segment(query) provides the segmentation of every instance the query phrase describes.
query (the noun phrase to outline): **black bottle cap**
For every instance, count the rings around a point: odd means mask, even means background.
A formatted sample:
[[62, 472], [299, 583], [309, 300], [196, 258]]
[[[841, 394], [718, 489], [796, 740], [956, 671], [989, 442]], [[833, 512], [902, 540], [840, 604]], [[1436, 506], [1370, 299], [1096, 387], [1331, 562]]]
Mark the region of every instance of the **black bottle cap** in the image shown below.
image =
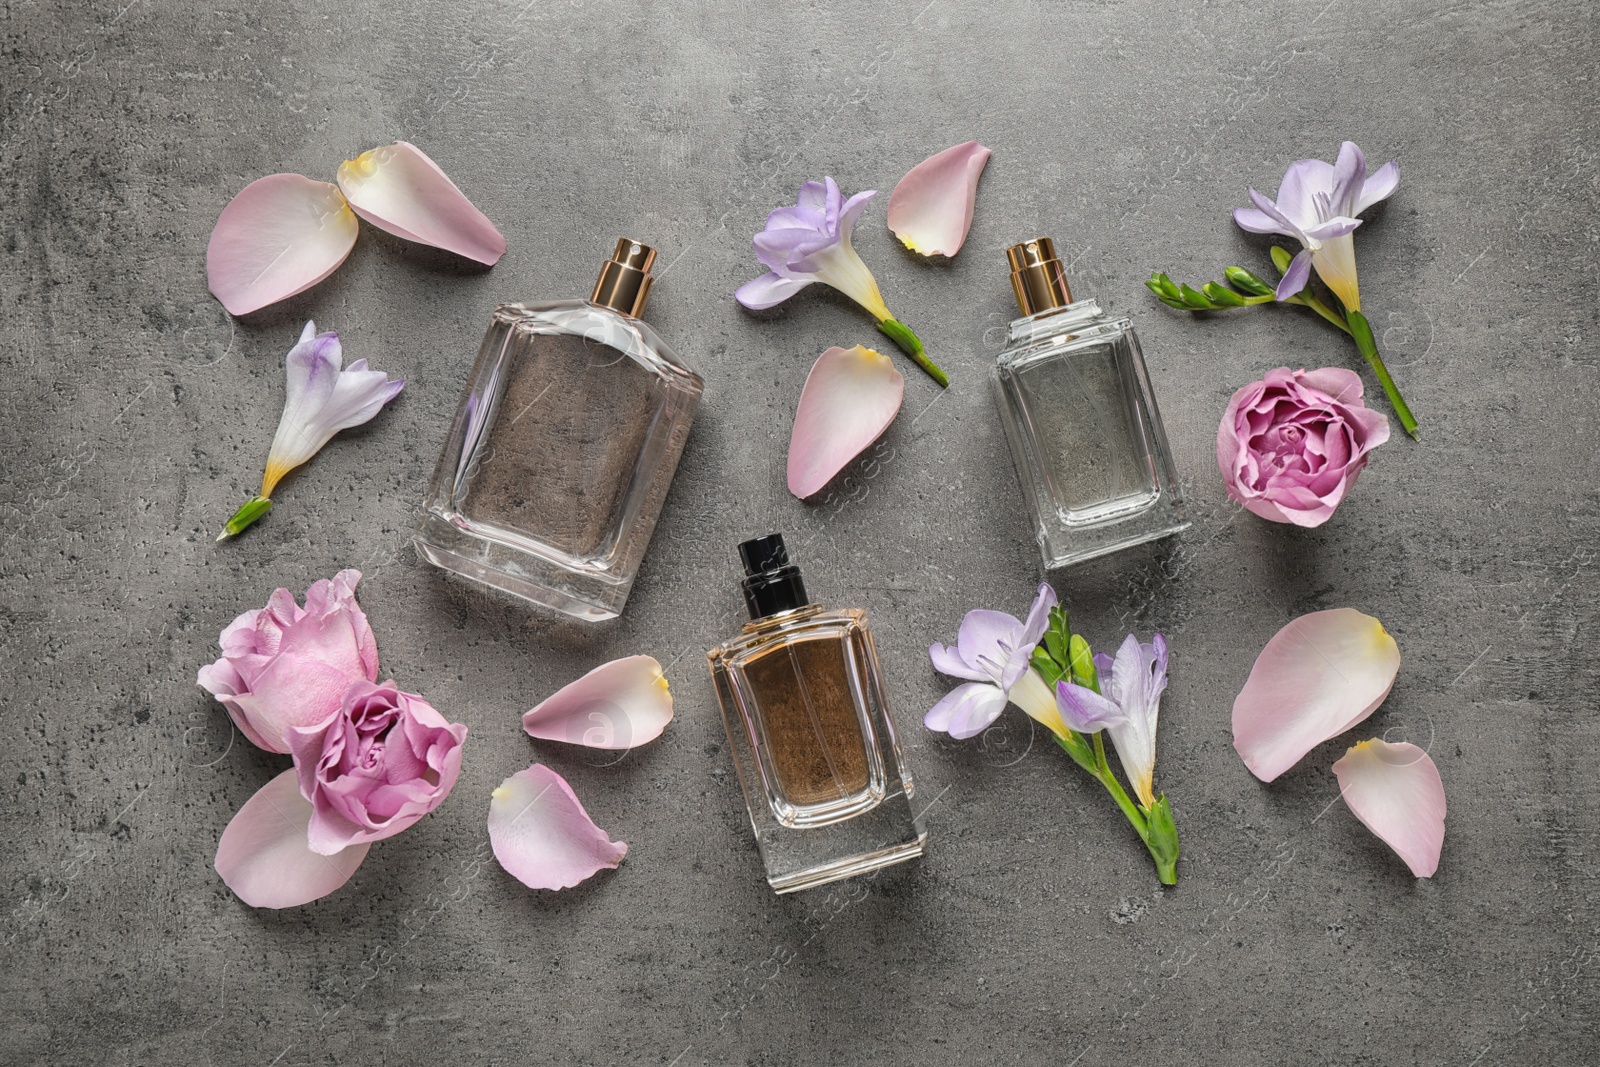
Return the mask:
[[747, 605], [752, 619], [756, 620], [805, 606], [810, 603], [798, 568], [790, 564], [782, 535], [773, 533], [739, 543], [738, 549], [746, 574], [742, 584]]

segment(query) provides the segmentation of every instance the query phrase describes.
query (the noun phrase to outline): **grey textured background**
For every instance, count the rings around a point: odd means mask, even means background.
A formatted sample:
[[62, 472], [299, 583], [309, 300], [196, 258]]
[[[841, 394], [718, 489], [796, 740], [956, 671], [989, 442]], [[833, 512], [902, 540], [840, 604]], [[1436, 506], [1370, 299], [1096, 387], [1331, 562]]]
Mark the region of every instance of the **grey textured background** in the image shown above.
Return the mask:
[[[0, 773], [0, 1059], [9, 1064], [756, 1063], [1581, 1064], [1596, 1060], [1597, 870], [1597, 293], [1596, 8], [1589, 1], [1212, 3], [497, 3], [113, 2], [1, 7], [0, 386]], [[918, 717], [947, 687], [923, 653], [973, 606], [1023, 610], [1040, 573], [985, 377], [1012, 309], [1000, 251], [1040, 232], [1058, 238], [1078, 291], [1136, 319], [1197, 522], [1178, 544], [1126, 553], [1058, 576], [1058, 588], [1097, 643], [1160, 627], [1175, 649], [1157, 766], [1183, 832], [1182, 885], [1160, 892], [1142, 850], [1106, 799], [1014, 709], [981, 744], [929, 736]], [[408, 530], [489, 311], [500, 301], [583, 295], [613, 237], [653, 240], [665, 263], [648, 316], [710, 380], [706, 398], [626, 616], [585, 630], [442, 578], [409, 550]], [[247, 746], [193, 680], [234, 614], [352, 565], [378, 637], [383, 671], [472, 727], [465, 772], [446, 806], [373, 853], [343, 891], [301, 910], [256, 913], [233, 898], [210, 868], [217, 837], [235, 810], [284, 763]], [[762, 882], [701, 653], [741, 623], [732, 543], [769, 528], [788, 531], [819, 599], [870, 610], [933, 838], [927, 859], [863, 883], [776, 899]], [[1331, 157], [1343, 137], [1403, 166], [1400, 192], [1357, 235], [1365, 303], [1425, 433], [1384, 446], [1337, 517], [1315, 532], [1271, 526], [1228, 505], [1213, 460], [1214, 429], [1229, 392], [1272, 366], [1359, 365], [1343, 338], [1304, 312], [1271, 309], [1197, 322], [1160, 308], [1139, 285], [1154, 266], [1195, 282], [1266, 256], [1226, 213], [1301, 155]], [[881, 191], [857, 242], [890, 300], [955, 379], [945, 395], [906, 363], [906, 407], [876, 453], [814, 504], [790, 498], [781, 473], [789, 422], [809, 364], [826, 345], [881, 342], [863, 312], [818, 290], [761, 319], [734, 304], [764, 213], [822, 174]], [[219, 210], [249, 180], [284, 169], [329, 180], [340, 159], [402, 137], [429, 151], [508, 237], [509, 254], [489, 272], [365, 228], [347, 265], [310, 293], [236, 322], [205, 292], [204, 247]], [[1361, 733], [1323, 746], [1271, 788], [1252, 779], [1231, 749], [1228, 711], [1257, 651], [1295, 613], [1343, 604], [1381, 617], [1404, 655], [1394, 695]], [[233, 545], [211, 538], [256, 483], [282, 400], [282, 355], [308, 316], [410, 387], [370, 426], [342, 436], [281, 490], [276, 511]], [[633, 846], [625, 865], [562, 895], [528, 892], [484, 857], [488, 791], [536, 758], [565, 773], [598, 822]], [[1330, 765], [1352, 739], [1382, 732], [1430, 746], [1450, 795], [1440, 874], [1419, 882], [1339, 804]], [[668, 663], [678, 715], [663, 739], [624, 758], [529, 742], [517, 714], [600, 660], [640, 651]], [[994, 149], [966, 250], [942, 267], [905, 255], [882, 225], [888, 189], [927, 153], [975, 136]]]

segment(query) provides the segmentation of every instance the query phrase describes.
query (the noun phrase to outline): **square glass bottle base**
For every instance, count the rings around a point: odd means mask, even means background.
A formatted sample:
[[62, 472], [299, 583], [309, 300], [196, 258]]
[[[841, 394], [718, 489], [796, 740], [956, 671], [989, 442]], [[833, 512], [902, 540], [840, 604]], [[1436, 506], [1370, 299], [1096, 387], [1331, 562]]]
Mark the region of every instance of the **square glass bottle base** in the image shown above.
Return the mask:
[[413, 537], [418, 553], [433, 564], [546, 608], [581, 620], [595, 622], [618, 617], [628, 598], [633, 583], [592, 567], [584, 568], [580, 561], [560, 561], [502, 541], [472, 529], [466, 519], [456, 519], [432, 510], [426, 512]]
[[1044, 520], [1039, 531], [1039, 541], [1045, 569], [1058, 569], [1182, 532], [1192, 524], [1183, 515], [1182, 509], [1169, 495], [1145, 505], [1150, 514], [1131, 514], [1119, 521], [1114, 516], [1099, 524], [1076, 526], [1058, 516], [1054, 522]]
[[927, 839], [926, 830], [912, 812], [910, 799], [902, 792], [883, 801], [869, 811], [828, 827], [787, 827], [777, 823], [755, 824], [756, 837], [771, 888], [781, 895], [865, 874], [923, 855]]

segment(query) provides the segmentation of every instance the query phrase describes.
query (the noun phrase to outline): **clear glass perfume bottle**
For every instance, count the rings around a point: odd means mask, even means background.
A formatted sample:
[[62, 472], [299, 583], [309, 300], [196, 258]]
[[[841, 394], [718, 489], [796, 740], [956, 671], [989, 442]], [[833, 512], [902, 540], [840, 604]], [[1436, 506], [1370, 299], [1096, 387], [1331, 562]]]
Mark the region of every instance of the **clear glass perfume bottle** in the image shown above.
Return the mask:
[[1047, 569], [1058, 568], [1178, 532], [1189, 526], [1163, 426], [1131, 321], [1108, 317], [1092, 299], [1074, 302], [1050, 238], [1037, 238], [1008, 249], [1013, 287], [1022, 316], [1010, 324], [1006, 346], [993, 370], [1003, 423]]
[[875, 648], [862, 610], [825, 610], [809, 602], [798, 569], [790, 564], [781, 534], [769, 534], [738, 546], [746, 573], [743, 587], [751, 618], [740, 636], [707, 652], [713, 678], [757, 842], [772, 888], [783, 894], [870, 871], [923, 854], [927, 834], [912, 807], [913, 784], [895, 736]]
[[704, 383], [639, 317], [649, 294], [655, 249], [627, 238], [619, 240], [589, 298], [502, 306], [494, 313], [426, 497], [415, 541], [421, 555], [437, 565], [568, 615], [593, 622], [617, 616], [623, 608], [676, 469]]

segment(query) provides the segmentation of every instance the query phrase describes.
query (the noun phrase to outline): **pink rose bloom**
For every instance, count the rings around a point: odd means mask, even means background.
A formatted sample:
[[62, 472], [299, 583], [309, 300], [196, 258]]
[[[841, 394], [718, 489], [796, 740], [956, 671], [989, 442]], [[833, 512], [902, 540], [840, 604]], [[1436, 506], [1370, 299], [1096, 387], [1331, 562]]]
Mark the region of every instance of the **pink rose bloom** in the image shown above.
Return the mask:
[[448, 722], [420, 696], [399, 691], [391, 680], [380, 685], [360, 679], [349, 685], [337, 713], [318, 725], [290, 727], [287, 732], [302, 796], [313, 805], [306, 836], [312, 851], [331, 856], [348, 846], [375, 842], [401, 833], [443, 802], [458, 778], [467, 726]]
[[199, 670], [197, 682], [223, 704], [238, 727], [251, 742], [269, 751], [289, 753], [286, 731], [291, 727], [316, 725], [334, 715], [353, 680], [375, 681], [377, 674], [377, 649], [369, 623], [353, 595], [361, 573], [350, 568], [310, 586], [302, 609], [288, 589], [276, 589], [265, 607], [240, 614], [221, 634], [222, 657]]
[[1389, 439], [1388, 417], [1363, 405], [1360, 376], [1346, 369], [1328, 368], [1312, 371], [1279, 368], [1233, 394], [1222, 420], [1217, 437], [1217, 458], [1229, 496], [1253, 513], [1268, 520], [1306, 527], [1316, 527], [1330, 518], [1367, 462], [1368, 452]]

